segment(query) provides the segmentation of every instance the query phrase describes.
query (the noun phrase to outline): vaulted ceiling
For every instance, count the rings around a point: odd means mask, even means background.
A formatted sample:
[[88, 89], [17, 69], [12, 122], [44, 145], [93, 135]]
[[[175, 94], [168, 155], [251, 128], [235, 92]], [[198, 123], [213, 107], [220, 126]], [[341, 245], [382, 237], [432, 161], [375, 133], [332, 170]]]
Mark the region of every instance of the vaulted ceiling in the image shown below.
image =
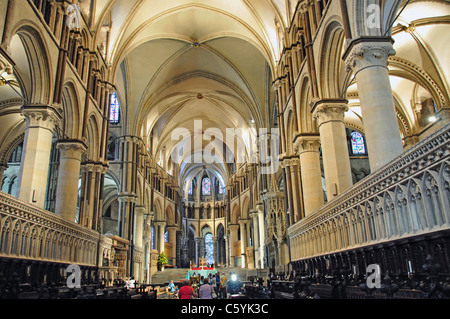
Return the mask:
[[[197, 169], [199, 163], [187, 165], [193, 158], [192, 154], [202, 152], [208, 144], [218, 145], [214, 159], [223, 163], [215, 167], [226, 180], [227, 167], [223, 164], [226, 148], [219, 145], [228, 145], [228, 150], [235, 151], [237, 145], [229, 145], [236, 139], [226, 137], [226, 129], [239, 129], [237, 139], [248, 146], [249, 135], [260, 127], [268, 127], [269, 102], [272, 98], [270, 84], [272, 80], [271, 71], [276, 64], [280, 53], [277, 32], [287, 26], [292, 8], [286, 8], [286, 0], [258, 0], [228, 1], [216, 0], [184, 1], [119, 0], [115, 1], [97, 1], [95, 23], [100, 31], [98, 37], [105, 37], [107, 60], [111, 65], [122, 108], [124, 131], [128, 134], [142, 136], [161, 165], [166, 168], [172, 152], [181, 140], [173, 138], [172, 134], [176, 128], [184, 128], [191, 132], [192, 140], [184, 145], [191, 146], [191, 151], [185, 154], [181, 175]], [[217, 128], [222, 132], [222, 136], [207, 134], [210, 128]], [[205, 136], [200, 143], [194, 143], [195, 135]], [[201, 120], [201, 128], [194, 120]]]

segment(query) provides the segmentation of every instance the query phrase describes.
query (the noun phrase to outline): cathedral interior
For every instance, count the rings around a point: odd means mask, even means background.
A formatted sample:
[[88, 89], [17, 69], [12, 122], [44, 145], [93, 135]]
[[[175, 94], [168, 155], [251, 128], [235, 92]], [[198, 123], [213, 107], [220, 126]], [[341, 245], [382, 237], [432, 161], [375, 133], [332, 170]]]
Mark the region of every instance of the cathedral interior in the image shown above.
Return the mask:
[[[104, 291], [131, 277], [139, 284], [138, 296], [169, 279], [183, 279], [190, 269], [212, 269], [239, 274], [239, 279], [248, 282], [246, 296], [261, 297], [265, 294], [257, 279], [268, 281], [272, 298], [344, 297], [353, 298], [449, 298], [450, 284], [450, 84], [450, 2], [443, 0], [172, 0], [3, 0], [0, 9], [0, 299], [42, 296], [43, 286], [57, 294], [64, 294], [70, 267], [77, 265], [81, 285]], [[365, 284], [370, 266], [377, 265], [383, 288], [373, 290]]]

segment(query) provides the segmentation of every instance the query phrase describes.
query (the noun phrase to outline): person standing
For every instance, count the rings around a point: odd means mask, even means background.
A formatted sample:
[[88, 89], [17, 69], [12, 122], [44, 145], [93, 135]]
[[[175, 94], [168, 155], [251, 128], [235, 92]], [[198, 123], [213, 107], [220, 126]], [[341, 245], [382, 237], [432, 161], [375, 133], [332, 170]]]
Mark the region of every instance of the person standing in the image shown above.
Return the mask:
[[220, 276], [220, 283], [221, 289], [220, 289], [222, 296], [223, 299], [227, 299], [227, 277], [224, 271], [222, 274], [222, 276]]
[[217, 289], [216, 275], [213, 275], [211, 274], [210, 284], [213, 288], [216, 295], [217, 295], [218, 292]]
[[184, 279], [183, 285], [179, 290], [178, 297], [179, 295], [179, 299], [194, 299], [197, 297], [193, 288], [190, 284], [190, 281], [186, 279], [185, 281]]
[[221, 286], [220, 273], [216, 273], [215, 277], [216, 285], [216, 291], [217, 291], [216, 293], [219, 299], [221, 295]]
[[213, 299], [214, 290], [212, 286], [210, 284], [209, 286], [208, 278], [205, 278], [203, 282], [203, 284], [199, 289], [199, 299]]

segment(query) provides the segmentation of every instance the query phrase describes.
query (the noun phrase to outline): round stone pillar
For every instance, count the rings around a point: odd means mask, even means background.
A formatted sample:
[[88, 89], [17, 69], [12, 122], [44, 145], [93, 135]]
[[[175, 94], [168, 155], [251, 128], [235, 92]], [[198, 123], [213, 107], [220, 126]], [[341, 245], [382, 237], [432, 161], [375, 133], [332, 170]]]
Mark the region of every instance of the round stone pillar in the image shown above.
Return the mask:
[[259, 234], [259, 252], [260, 264], [260, 268], [263, 269], [265, 268], [264, 259], [265, 261], [265, 230], [263, 205], [258, 203], [257, 208], [258, 214]]
[[22, 113], [26, 120], [26, 124], [23, 153], [18, 186], [18, 198], [24, 201], [32, 203], [40, 208], [44, 208], [50, 158], [54, 128], [60, 122], [61, 118], [59, 114], [53, 107], [34, 105], [32, 106], [26, 106], [22, 107]]
[[344, 120], [345, 114], [349, 109], [347, 101], [337, 100], [321, 100], [316, 102], [313, 108], [313, 116], [317, 120], [319, 129], [322, 148], [322, 154], [328, 200], [331, 200], [348, 189], [352, 186], [352, 178], [350, 162]]
[[305, 212], [305, 217], [307, 217], [324, 205], [324, 199], [322, 183], [322, 179], [320, 159], [320, 136], [302, 136], [297, 141], [297, 147], [300, 160], [300, 166], [301, 170], [304, 208]]
[[177, 228], [176, 226], [169, 226], [167, 227], [169, 238], [169, 243], [172, 244], [172, 255], [167, 257], [172, 258], [172, 265], [176, 266], [176, 260], [177, 244], [176, 240]]
[[55, 213], [68, 221], [75, 222], [77, 205], [78, 189], [81, 161], [82, 155], [86, 152], [87, 148], [83, 142], [79, 141], [59, 141], [57, 147], [60, 152], [60, 163], [58, 175], [58, 185], [56, 193]]
[[142, 248], [144, 248], [143, 242], [144, 230], [144, 215], [146, 211], [146, 208], [142, 206], [136, 206], [135, 209], [135, 246]]
[[362, 38], [355, 40], [351, 43], [344, 56], [348, 69], [354, 72], [357, 84], [368, 151], [370, 164], [373, 173], [403, 153], [403, 144], [397, 118], [387, 63], [388, 57], [395, 54], [392, 44], [392, 38], [375, 38]]

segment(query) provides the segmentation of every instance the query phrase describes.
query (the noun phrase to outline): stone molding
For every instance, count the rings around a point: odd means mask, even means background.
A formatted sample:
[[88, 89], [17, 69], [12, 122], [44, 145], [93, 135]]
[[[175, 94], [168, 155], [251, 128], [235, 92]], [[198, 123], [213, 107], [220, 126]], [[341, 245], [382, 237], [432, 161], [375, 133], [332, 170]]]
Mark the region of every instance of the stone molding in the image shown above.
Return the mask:
[[393, 47], [393, 42], [392, 38], [378, 37], [372, 38], [360, 38], [355, 40], [351, 43], [344, 56], [345, 63], [347, 67], [347, 71], [353, 71], [355, 75], [366, 68], [375, 66], [387, 68], [388, 58], [396, 54], [396, 52]]

